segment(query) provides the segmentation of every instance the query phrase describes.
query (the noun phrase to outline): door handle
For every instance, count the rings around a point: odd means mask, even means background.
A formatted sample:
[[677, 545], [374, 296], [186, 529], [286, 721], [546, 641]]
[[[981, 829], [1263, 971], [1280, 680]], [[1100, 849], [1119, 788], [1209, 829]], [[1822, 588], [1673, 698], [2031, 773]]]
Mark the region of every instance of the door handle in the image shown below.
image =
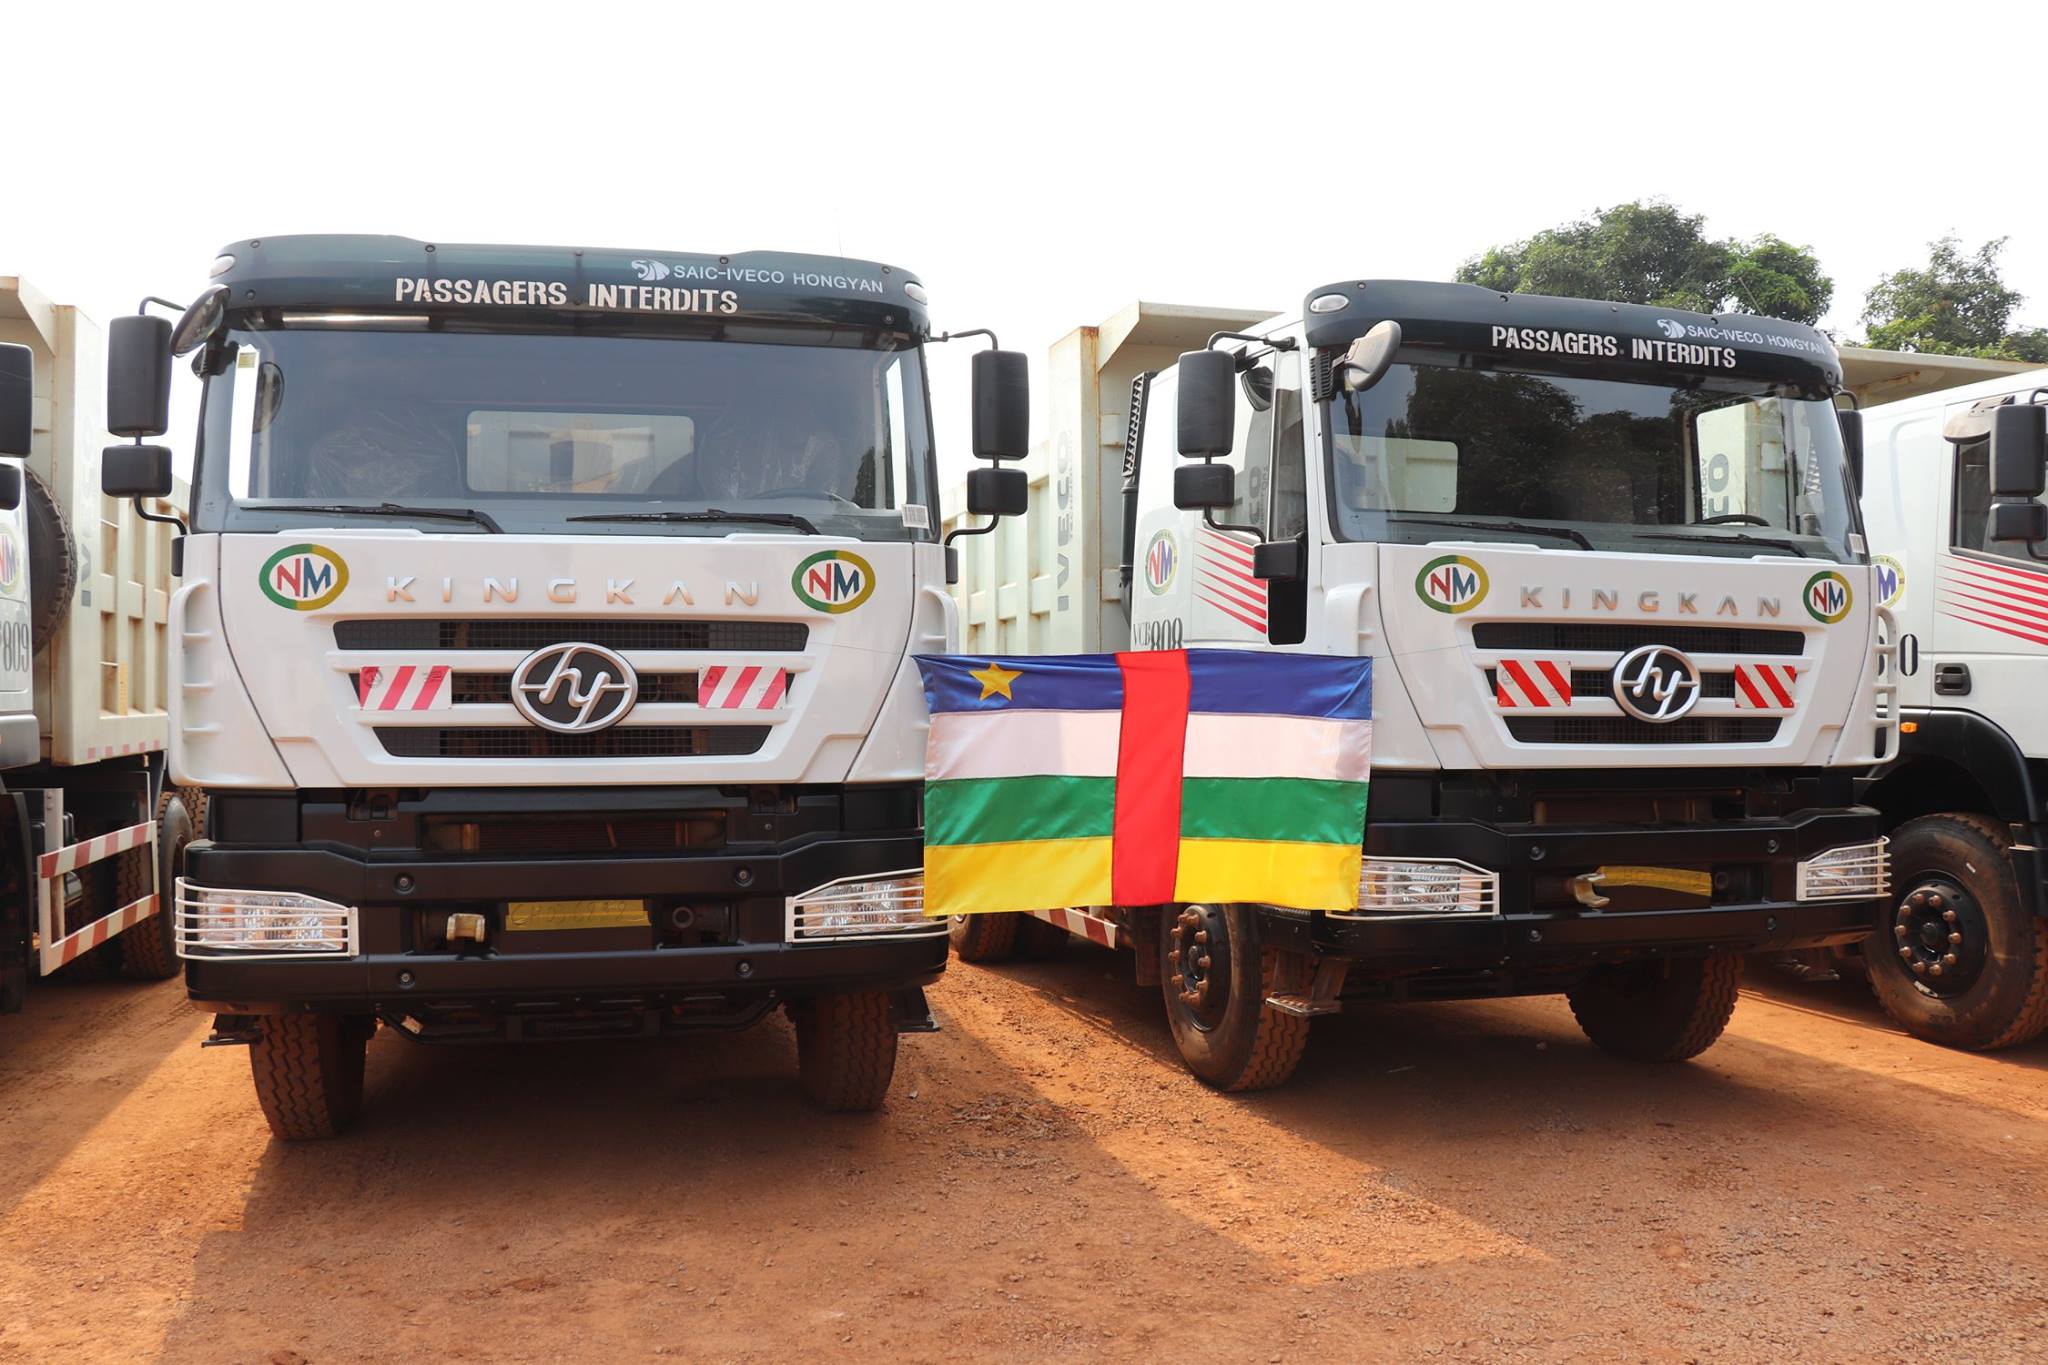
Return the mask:
[[1972, 681], [1968, 665], [1960, 663], [1947, 663], [1937, 665], [1934, 671], [1934, 690], [1937, 695], [1952, 696], [1968, 695], [1971, 691]]

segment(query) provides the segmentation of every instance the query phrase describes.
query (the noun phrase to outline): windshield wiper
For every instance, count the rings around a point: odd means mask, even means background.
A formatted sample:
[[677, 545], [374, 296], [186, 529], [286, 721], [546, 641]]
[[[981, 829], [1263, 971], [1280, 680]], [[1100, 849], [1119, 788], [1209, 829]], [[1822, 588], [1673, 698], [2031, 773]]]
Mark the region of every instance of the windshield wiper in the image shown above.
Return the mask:
[[1517, 521], [1502, 521], [1396, 513], [1387, 513], [1388, 522], [1421, 523], [1476, 530], [1495, 530], [1528, 534], [1546, 535], [1571, 540], [1581, 548], [1590, 551], [1594, 549], [1592, 542], [1582, 533], [1569, 527], [1534, 524]]
[[583, 514], [565, 518], [570, 522], [648, 522], [665, 523], [716, 522], [749, 522], [787, 527], [809, 535], [822, 534], [813, 522], [795, 513], [730, 511], [714, 508], [699, 510], [668, 510]]
[[502, 527], [485, 512], [464, 508], [414, 507], [388, 502], [371, 505], [327, 504], [245, 504], [243, 510], [251, 512], [305, 512], [383, 516], [406, 516], [471, 522], [494, 534], [503, 534]]
[[1638, 531], [1633, 538], [1702, 544], [1716, 544], [1731, 543], [1770, 547], [1790, 551], [1794, 556], [1803, 558], [1810, 557], [1798, 544], [1790, 540], [1756, 536], [1745, 533], [1720, 533], [1701, 535], [1677, 532], [1658, 532]]

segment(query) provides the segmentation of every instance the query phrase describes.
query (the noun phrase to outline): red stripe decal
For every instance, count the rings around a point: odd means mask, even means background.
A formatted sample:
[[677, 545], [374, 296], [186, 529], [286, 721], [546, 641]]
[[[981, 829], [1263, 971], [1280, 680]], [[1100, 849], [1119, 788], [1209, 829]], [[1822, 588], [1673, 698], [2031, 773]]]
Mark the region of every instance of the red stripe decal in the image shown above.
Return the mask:
[[1180, 832], [1182, 767], [1190, 684], [1185, 650], [1118, 653], [1124, 693], [1115, 796], [1112, 850], [1112, 900], [1119, 905], [1160, 905], [1174, 900]]
[[1572, 688], [1569, 674], [1559, 669], [1555, 663], [1547, 659], [1537, 660], [1537, 666], [1551, 682], [1565, 703], [1572, 701]]
[[790, 674], [787, 670], [776, 670], [762, 699], [759, 709], [772, 709], [779, 704], [787, 688]]
[[378, 709], [389, 711], [397, 709], [399, 700], [408, 685], [415, 670], [414, 666], [407, 665], [399, 667], [393, 676], [392, 684], [382, 700]]
[[359, 677], [359, 705], [367, 709], [381, 671], [377, 666], [366, 666], [361, 671]]
[[1205, 549], [1213, 548], [1226, 551], [1239, 558], [1240, 562], [1248, 569], [1253, 562], [1253, 556], [1250, 548], [1232, 539], [1213, 532], [1207, 532], [1206, 528], [1200, 544]]
[[1735, 683], [1754, 708], [1767, 709], [1769, 704], [1755, 685], [1751, 677], [1752, 669], [1738, 665], [1734, 672]]
[[704, 704], [707, 697], [715, 694], [725, 671], [724, 666], [714, 666], [703, 669], [700, 674], [699, 703]]
[[749, 666], [742, 669], [723, 703], [724, 709], [735, 709], [742, 706], [745, 696], [761, 672], [760, 666]]
[[1266, 610], [1266, 604], [1263, 600], [1252, 597], [1236, 585], [1210, 577], [1204, 585], [1205, 590], [1212, 591], [1227, 597], [1245, 609], [1263, 616]]
[[418, 710], [430, 709], [450, 671], [448, 666], [437, 665], [430, 668], [413, 709]]
[[[1960, 611], [1966, 611], [1997, 618], [2015, 625], [2037, 628], [2048, 628], [2048, 614], [2036, 614], [2010, 604], [1992, 599], [1977, 598], [1970, 595], [1950, 591], [1948, 605]], [[1986, 605], [1970, 605], [1970, 603], [1983, 603]], [[2017, 615], [2006, 614], [2017, 611]], [[2002, 607], [2006, 610], [1993, 610]]]
[[1947, 596], [1964, 598], [2015, 611], [2030, 618], [2048, 621], [2048, 602], [2040, 602], [2024, 594], [2014, 594], [2006, 590], [1970, 582], [1949, 582], [1941, 586]]
[[1263, 633], [1265, 629], [1265, 622], [1261, 619], [1253, 619], [1220, 600], [1198, 594], [1198, 600], [1212, 606], [1250, 629]]
[[1763, 681], [1775, 696], [1779, 706], [1788, 709], [1793, 707], [1793, 697], [1786, 683], [1779, 678], [1777, 669], [1771, 666], [1764, 666], [1760, 670]]
[[1953, 619], [2012, 637], [2048, 646], [2048, 635], [2037, 634], [2029, 631], [2015, 629], [1989, 621], [1951, 611], [1942, 613]]
[[1256, 577], [1243, 563], [1228, 556], [1209, 554], [1205, 553], [1202, 557], [1202, 564], [1204, 568], [1248, 583], [1263, 586], [1264, 581]]
[[1534, 706], [1540, 708], [1548, 708], [1551, 703], [1545, 694], [1529, 676], [1518, 660], [1504, 659], [1501, 663], [1502, 668], [1512, 677], [1526, 699]]
[[1513, 709], [1516, 704], [1508, 687], [1508, 680], [1505, 672], [1496, 670], [1496, 701], [1501, 708]]

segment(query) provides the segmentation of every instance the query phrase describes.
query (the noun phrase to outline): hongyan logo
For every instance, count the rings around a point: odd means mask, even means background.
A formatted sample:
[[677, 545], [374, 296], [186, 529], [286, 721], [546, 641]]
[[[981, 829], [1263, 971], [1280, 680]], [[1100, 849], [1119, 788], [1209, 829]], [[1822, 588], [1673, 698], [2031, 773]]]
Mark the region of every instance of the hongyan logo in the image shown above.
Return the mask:
[[1817, 620], [1830, 624], [1838, 622], [1848, 615], [1852, 601], [1851, 588], [1846, 578], [1838, 572], [1824, 571], [1814, 575], [1805, 587], [1803, 599], [1807, 612]]
[[1455, 614], [1470, 610], [1484, 600], [1490, 586], [1485, 569], [1478, 563], [1464, 556], [1450, 555], [1430, 561], [1418, 574], [1415, 585], [1418, 595], [1426, 605], [1440, 612]]
[[337, 552], [317, 544], [299, 544], [280, 550], [265, 563], [259, 575], [259, 586], [275, 604], [297, 611], [317, 610], [334, 602], [346, 588], [349, 576], [347, 564]]
[[792, 578], [792, 588], [805, 605], [822, 612], [836, 614], [852, 611], [868, 600], [875, 588], [874, 570], [863, 557], [844, 550], [828, 550], [808, 557], [799, 564]]
[[1879, 555], [1872, 558], [1876, 589], [1880, 606], [1888, 608], [1901, 601], [1905, 588], [1905, 571], [1900, 561], [1891, 556]]
[[1165, 593], [1173, 583], [1177, 567], [1177, 547], [1170, 532], [1162, 530], [1154, 535], [1148, 545], [1144, 560], [1144, 576], [1148, 588], [1154, 595]]
[[20, 541], [11, 528], [0, 527], [0, 592], [12, 593], [21, 583], [23, 560]]

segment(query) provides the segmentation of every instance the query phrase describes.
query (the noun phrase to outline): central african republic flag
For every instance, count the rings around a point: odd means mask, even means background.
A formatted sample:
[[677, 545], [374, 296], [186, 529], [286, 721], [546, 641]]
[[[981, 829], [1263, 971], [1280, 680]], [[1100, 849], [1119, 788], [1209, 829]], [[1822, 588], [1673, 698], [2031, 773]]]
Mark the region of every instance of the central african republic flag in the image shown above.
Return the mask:
[[993, 659], [968, 656], [918, 656], [931, 716], [925, 787], [925, 904], [928, 915], [1185, 902], [1252, 902], [1307, 909], [1348, 909], [1357, 906], [1371, 749], [1371, 660], [1273, 652], [1186, 650]]

